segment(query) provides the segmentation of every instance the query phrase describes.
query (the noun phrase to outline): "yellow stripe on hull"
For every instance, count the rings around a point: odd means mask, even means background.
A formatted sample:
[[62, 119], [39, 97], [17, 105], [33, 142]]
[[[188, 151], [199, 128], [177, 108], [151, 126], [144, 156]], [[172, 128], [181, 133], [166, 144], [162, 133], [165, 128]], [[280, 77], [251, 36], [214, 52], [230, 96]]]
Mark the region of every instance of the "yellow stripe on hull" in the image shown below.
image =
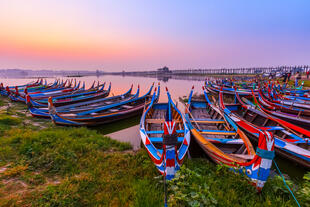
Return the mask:
[[204, 124], [212, 124], [212, 123], [216, 124], [221, 123], [225, 123], [225, 121], [211, 121], [213, 120], [207, 121], [208, 120], [200, 121], [193, 120], [190, 122], [194, 122]]
[[[240, 159], [225, 153], [213, 144], [205, 139], [201, 134], [201, 133], [196, 130], [197, 129], [192, 129], [191, 132], [193, 136], [194, 136], [196, 140], [206, 153], [209, 154], [210, 157], [215, 157], [221, 161], [215, 160], [213, 161], [218, 162], [222, 161], [224, 163], [228, 163], [245, 162], [245, 160], [240, 158]], [[255, 153], [251, 146], [250, 149], [250, 155], [255, 155]]]
[[215, 132], [211, 131], [209, 132], [200, 132], [198, 133], [205, 134], [209, 134], [224, 135], [235, 135], [238, 133], [234, 132], [219, 132], [213, 131]]

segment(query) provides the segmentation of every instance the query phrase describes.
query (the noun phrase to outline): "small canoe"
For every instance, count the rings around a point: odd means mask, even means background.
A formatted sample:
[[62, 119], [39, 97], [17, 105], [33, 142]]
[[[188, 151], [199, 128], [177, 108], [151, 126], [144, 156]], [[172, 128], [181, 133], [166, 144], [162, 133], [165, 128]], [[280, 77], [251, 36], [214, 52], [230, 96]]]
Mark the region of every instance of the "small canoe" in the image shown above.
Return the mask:
[[231, 168], [234, 172], [238, 172], [246, 175], [259, 192], [263, 187], [268, 178], [274, 155], [274, 141], [272, 133], [258, 128], [253, 128], [253, 133], [257, 133], [259, 136], [259, 144], [256, 153], [249, 139], [245, 134], [234, 122], [231, 118], [220, 109], [218, 105], [213, 103], [209, 100], [208, 93], [204, 92], [205, 99], [199, 100], [192, 100], [193, 88], [190, 94], [185, 113], [186, 121], [193, 136], [197, 142], [207, 155], [216, 163], [221, 165], [225, 165]]
[[[53, 104], [52, 97], [49, 98], [49, 113], [51, 118], [54, 123], [59, 125], [80, 126], [92, 126], [104, 124], [109, 123], [131, 117], [136, 116], [142, 113], [145, 106], [151, 102], [152, 97], [150, 89], [145, 95], [128, 100], [107, 105], [101, 106], [96, 106], [90, 109], [86, 107], [85, 111], [82, 106], [80, 109], [82, 111], [72, 112], [73, 113], [58, 112]], [[139, 86], [138, 89], [139, 92]]]
[[173, 102], [167, 88], [168, 103], [156, 103], [153, 98], [149, 106], [144, 111], [140, 123], [140, 133], [141, 139], [147, 151], [159, 172], [165, 176], [167, 180], [173, 179], [177, 170], [179, 170], [182, 163], [189, 148], [190, 140], [190, 132], [185, 123], [185, 120], [180, 111]]
[[[102, 98], [98, 98], [91, 100], [85, 100], [77, 103], [69, 104], [63, 106], [59, 106], [55, 105], [53, 100], [53, 104], [57, 112], [63, 114], [64, 116], [67, 112], [69, 114], [73, 113], [76, 113], [85, 111], [98, 108], [99, 107], [105, 106], [117, 103], [132, 99], [138, 97], [139, 93], [139, 89], [135, 94], [131, 94], [132, 89], [133, 85], [132, 85], [130, 89], [127, 92], [120, 95]], [[38, 107], [38, 103], [34, 101], [27, 94], [27, 97], [26, 97], [28, 109], [32, 116], [36, 117], [45, 118], [50, 118], [50, 116], [48, 106], [44, 107]]]
[[39, 80], [39, 79], [35, 82], [31, 82], [27, 84], [16, 86], [6, 86], [5, 88], [3, 83], [0, 83], [0, 94], [3, 96], [9, 96], [12, 92], [14, 93], [16, 89], [17, 88], [21, 90], [24, 90], [26, 88], [44, 88], [47, 86], [43, 85], [43, 79]]
[[264, 97], [262, 93], [258, 93], [258, 100], [254, 94], [253, 93], [253, 98], [255, 102], [259, 107], [262, 111], [266, 112], [266, 113], [279, 118], [287, 121], [293, 124], [295, 124], [309, 130], [310, 128], [310, 112], [309, 110], [301, 109], [294, 107], [290, 107], [279, 104], [276, 104], [269, 101]]
[[[102, 85], [101, 88], [96, 88], [88, 90], [84, 92], [76, 93], [74, 93], [67, 95], [55, 97], [53, 99], [53, 103], [55, 107], [69, 105], [80, 102], [83, 102], [96, 99], [104, 98], [108, 96], [111, 90], [111, 82], [108, 88], [109, 89], [104, 89], [105, 84]], [[34, 107], [39, 108], [45, 107], [44, 108], [48, 107], [48, 99], [33, 100], [30, 95], [26, 94], [26, 104], [29, 103]], [[28, 101], [27, 99], [28, 96]]]
[[[208, 82], [207, 81], [206, 86], [207, 91], [213, 94], [218, 94], [222, 88], [223, 94], [224, 92], [226, 96], [227, 95], [234, 96], [235, 89], [233, 88], [235, 87], [223, 87], [219, 85], [214, 84], [210, 82]], [[251, 89], [242, 89], [238, 88], [238, 91], [240, 95], [245, 96], [251, 95]], [[258, 93], [257, 89], [256, 91], [255, 89], [255, 94]]]
[[258, 110], [259, 106], [254, 104], [246, 98], [241, 98], [237, 91], [235, 99], [236, 103], [224, 103], [223, 93], [220, 93], [220, 97], [222, 101], [220, 106], [229, 113], [229, 115], [240, 128], [243, 129], [250, 138], [257, 142], [259, 138], [258, 134], [252, 132], [252, 128], [262, 128], [269, 131], [273, 132], [275, 140], [275, 150], [277, 154], [281, 156], [294, 162], [295, 163], [307, 168], [310, 168], [310, 150], [309, 146], [310, 131], [293, 124], [264, 112], [263, 110]]

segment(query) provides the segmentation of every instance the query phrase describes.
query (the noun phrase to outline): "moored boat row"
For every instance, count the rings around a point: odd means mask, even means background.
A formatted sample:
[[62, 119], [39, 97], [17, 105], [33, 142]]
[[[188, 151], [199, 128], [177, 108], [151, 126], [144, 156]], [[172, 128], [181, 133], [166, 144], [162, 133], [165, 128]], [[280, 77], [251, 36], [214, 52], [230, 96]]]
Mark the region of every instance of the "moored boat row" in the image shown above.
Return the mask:
[[[145, 106], [151, 102], [154, 83], [144, 95], [139, 96], [140, 88], [138, 85], [136, 93], [132, 94], [133, 84], [128, 91], [120, 95], [110, 96], [111, 82], [106, 90], [105, 88], [106, 84], [105, 83], [101, 84], [94, 81], [92, 85], [89, 89], [85, 89], [85, 81], [81, 87], [81, 82], [73, 81], [73, 79], [64, 81], [56, 80], [52, 83], [49, 84], [42, 79], [31, 83], [19, 86], [9, 86], [5, 87], [1, 83], [0, 91], [1, 95], [9, 97], [13, 101], [26, 103], [32, 116], [43, 118], [49, 118], [56, 124], [70, 126], [91, 126], [105, 124], [141, 114]], [[156, 102], [158, 99], [160, 88], [156, 86], [154, 93]], [[156, 96], [156, 90], [158, 91]]]
[[[180, 147], [189, 144], [188, 139], [184, 138], [187, 127], [191, 133], [191, 137], [200, 147], [215, 163], [229, 167], [233, 172], [244, 174], [257, 189], [261, 191], [269, 176], [275, 155], [283, 157], [306, 169], [310, 168], [310, 137], [307, 106], [300, 107], [296, 104], [288, 107], [281, 102], [306, 103], [308, 90], [304, 90], [300, 93], [290, 91], [282, 96], [274, 89], [275, 84], [267, 83], [270, 89], [262, 87], [262, 83], [250, 82], [248, 86], [244, 85], [240, 89], [233, 84], [227, 85], [218, 85], [207, 81], [203, 89], [203, 96], [193, 97], [193, 88], [186, 104], [184, 113], [175, 113], [172, 119], [165, 115], [169, 109], [170, 104], [150, 106], [144, 112], [141, 119], [140, 128], [141, 139], [151, 158], [158, 169], [167, 179], [173, 178], [173, 174], [180, 168], [181, 163], [177, 154], [183, 153]], [[274, 113], [290, 113], [289, 119]], [[179, 124], [178, 128], [166, 130], [167, 126], [174, 126]], [[303, 94], [302, 97], [292, 98], [293, 94]], [[173, 149], [171, 154], [166, 148]], [[178, 111], [173, 103], [174, 111]], [[230, 100], [226, 104], [224, 100]]]
[[168, 180], [173, 179], [189, 151], [190, 142], [196, 142], [208, 157], [217, 164], [226, 166], [235, 172], [243, 174], [260, 192], [269, 176], [275, 155], [284, 157], [299, 165], [308, 169], [310, 168], [310, 130], [309, 125], [310, 109], [309, 90], [299, 89], [290, 90], [272, 82], [260, 82], [254, 81], [243, 84], [211, 82], [206, 80], [201, 96], [194, 96], [194, 88], [190, 91], [184, 111], [181, 111], [173, 101], [167, 88], [166, 91], [167, 103], [159, 103], [160, 91], [160, 85], [156, 86], [152, 85], [145, 94], [140, 95], [140, 87], [133, 91], [133, 85], [125, 92], [119, 95], [110, 96], [111, 84], [94, 82], [90, 88], [85, 89], [85, 83], [69, 80], [64, 81], [56, 80], [52, 83], [41, 80], [20, 86], [4, 86], [0, 83], [0, 94], [9, 98], [13, 101], [26, 103], [32, 116], [51, 119], [55, 124], [69, 126], [87, 126], [102, 125], [142, 114], [140, 125], [140, 131], [141, 141], [160, 173]]

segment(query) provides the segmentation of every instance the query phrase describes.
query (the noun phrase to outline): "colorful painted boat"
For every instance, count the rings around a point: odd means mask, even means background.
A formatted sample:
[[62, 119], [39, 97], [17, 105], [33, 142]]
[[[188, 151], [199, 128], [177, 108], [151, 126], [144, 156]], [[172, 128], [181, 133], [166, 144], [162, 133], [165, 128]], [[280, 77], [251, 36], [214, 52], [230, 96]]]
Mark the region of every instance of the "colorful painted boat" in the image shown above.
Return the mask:
[[[44, 80], [42, 79], [37, 79], [37, 81], [33, 81], [29, 83], [23, 85], [19, 85], [16, 87], [21, 88], [36, 86], [43, 85], [44, 83], [43, 84]], [[15, 89], [16, 86], [9, 86], [10, 89]], [[2, 83], [1, 84], [3, 87]]]
[[186, 108], [185, 115], [187, 124], [192, 134], [196, 141], [204, 151], [215, 163], [227, 166], [236, 172], [246, 175], [249, 179], [252, 185], [256, 187], [259, 192], [262, 189], [269, 176], [270, 170], [274, 156], [274, 139], [272, 133], [260, 128], [253, 128], [252, 132], [257, 134], [259, 138], [259, 143], [255, 153], [255, 151], [250, 141], [243, 131], [235, 124], [233, 119], [222, 111], [218, 106], [210, 101], [209, 94], [204, 91], [205, 99], [194, 100], [192, 97], [193, 93], [193, 89], [192, 88]]
[[[26, 95], [28, 95], [34, 100], [42, 100], [47, 99], [50, 97], [56, 98], [60, 97], [64, 98], [65, 97], [76, 96], [80, 94], [86, 93], [90, 91], [96, 90], [97, 89], [93, 86], [89, 89], [85, 91], [84, 85], [82, 88], [75, 87], [71, 87], [71, 83], [66, 87], [65, 85], [59, 86], [61, 87], [47, 88], [43, 89], [34, 91], [33, 92], [29, 92], [27, 88], [22, 92], [20, 93], [18, 89], [16, 87], [15, 92], [14, 92], [9, 95], [9, 98], [13, 101], [27, 102], [26, 101]], [[100, 85], [96, 88], [99, 90]]]
[[306, 129], [310, 129], [310, 111], [308, 110], [292, 107], [285, 106], [277, 103], [273, 103], [264, 97], [264, 95], [260, 92], [258, 95], [258, 100], [254, 94], [253, 93], [253, 98], [255, 102], [259, 107], [261, 110], [273, 116], [280, 118], [289, 122], [295, 125], [301, 126], [302, 127]]
[[[104, 98], [108, 96], [111, 90], [111, 82], [107, 90], [104, 89], [105, 85], [104, 83], [101, 87], [102, 88], [97, 88], [97, 87], [93, 89], [87, 90], [84, 92], [72, 93], [68, 95], [53, 97], [53, 103], [55, 107], [69, 105], [80, 102], [83, 102], [91, 100]], [[40, 99], [34, 100], [28, 95], [27, 94], [28, 100], [28, 102], [26, 97], [26, 103], [33, 105], [31, 106], [33, 107], [40, 108], [44, 107], [44, 108], [48, 107], [48, 99]]]
[[35, 82], [31, 82], [27, 84], [16, 86], [6, 86], [5, 88], [3, 83], [0, 83], [0, 95], [7, 96], [11, 94], [12, 92], [14, 93], [16, 88], [22, 89], [23, 90], [28, 87], [31, 88], [44, 88], [45, 86], [43, 84], [43, 79], [39, 80], [39, 79]]
[[245, 98], [241, 98], [237, 91], [236, 93], [235, 103], [229, 104], [224, 103], [223, 93], [220, 93], [220, 106], [229, 117], [252, 139], [258, 143], [259, 138], [259, 134], [255, 133], [255, 128], [261, 128], [273, 132], [274, 137], [275, 141], [275, 150], [277, 154], [294, 162], [295, 163], [307, 168], [310, 168], [310, 153], [309, 149], [310, 139], [310, 131], [263, 112], [255, 108], [258, 107]]
[[[205, 86], [207, 91], [213, 94], [218, 94], [222, 88], [224, 94], [227, 95], [234, 96], [235, 92], [235, 87], [225, 87], [211, 83], [212, 82], [207, 82]], [[242, 89], [238, 88], [238, 91], [241, 96], [247, 96], [251, 95], [251, 89], [245, 88], [247, 89]], [[258, 93], [257, 89], [256, 91], [255, 89], [255, 94]]]
[[49, 99], [49, 113], [51, 118], [54, 123], [59, 125], [82, 126], [90, 126], [99, 125], [116, 121], [138, 115], [142, 113], [145, 106], [150, 103], [152, 98], [151, 94], [151, 90], [143, 96], [128, 100], [108, 105], [104, 106], [97, 107], [90, 109], [86, 108], [86, 110], [80, 111], [76, 113], [75, 112], [67, 113], [58, 112], [54, 105], [51, 96]]
[[[95, 99], [71, 104], [61, 106], [57, 106], [53, 105], [58, 113], [67, 114], [76, 113], [85, 111], [113, 104], [130, 100], [135, 98], [138, 96], [139, 90], [137, 90], [136, 94], [131, 94], [132, 89], [133, 85], [132, 85], [129, 90], [125, 93], [120, 95], [103, 98], [99, 98]], [[31, 99], [29, 95], [26, 97], [28, 109], [32, 116], [36, 117], [45, 118], [50, 118], [49, 110], [48, 107], [38, 107], [36, 102]], [[152, 89], [151, 87], [150, 90]]]
[[[273, 103], [278, 104], [280, 104], [289, 107], [296, 107], [302, 109], [310, 110], [310, 99], [308, 98], [295, 96], [289, 95], [289, 96], [281, 94], [278, 93], [276, 89], [274, 89], [271, 91], [269, 90], [264, 93], [263, 93], [267, 99]], [[265, 94], [267, 93], [268, 95]]]
[[267, 107], [273, 107], [279, 109], [290, 109], [289, 113], [297, 113], [295, 112], [296, 110], [298, 114], [300, 112], [298, 111], [307, 112], [306, 116], [309, 116], [310, 114], [310, 102], [303, 101], [299, 100], [290, 100], [286, 99], [284, 100], [280, 99], [278, 94], [275, 93], [277, 92], [272, 93], [268, 92], [269, 93], [264, 93], [263, 90], [259, 90], [259, 99], [261, 99]]
[[156, 103], [154, 95], [151, 102], [144, 111], [140, 123], [140, 133], [141, 139], [149, 155], [160, 173], [164, 175], [168, 181], [169, 180], [173, 179], [176, 171], [179, 170], [189, 148], [190, 140], [190, 132], [186, 124], [183, 116], [172, 100], [167, 88], [168, 103]]

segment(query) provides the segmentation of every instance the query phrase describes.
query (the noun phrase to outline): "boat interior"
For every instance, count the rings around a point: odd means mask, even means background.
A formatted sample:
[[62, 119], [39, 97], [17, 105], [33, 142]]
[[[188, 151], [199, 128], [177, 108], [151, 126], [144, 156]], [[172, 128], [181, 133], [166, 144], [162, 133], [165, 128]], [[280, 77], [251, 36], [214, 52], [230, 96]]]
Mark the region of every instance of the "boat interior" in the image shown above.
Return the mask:
[[[224, 104], [227, 108], [238, 116], [244, 119], [250, 123], [256, 125], [254, 126], [262, 127], [266, 127], [270, 128], [270, 131], [272, 131], [274, 136], [277, 138], [290, 142], [291, 140], [298, 139], [293, 142], [293, 144], [294, 144], [305, 149], [310, 149], [310, 146], [301, 139], [304, 138], [304, 134], [294, 132], [293, 130], [287, 129], [289, 128], [283, 126], [274, 120], [269, 118], [262, 112], [255, 109], [249, 108], [248, 109], [241, 107], [243, 106], [239, 103], [235, 104]], [[240, 100], [249, 105], [255, 106], [252, 102], [244, 97], [243, 96]]]
[[[145, 129], [148, 135], [150, 140], [156, 148], [161, 149], [162, 149], [163, 136], [164, 132], [164, 127], [165, 119], [168, 108], [168, 103], [157, 103], [159, 104], [154, 104], [148, 113], [147, 113], [145, 121]], [[172, 120], [176, 123], [176, 127], [178, 139], [178, 144], [177, 146], [179, 147], [183, 141], [184, 137], [184, 127], [182, 118], [180, 114], [172, 107], [171, 106], [172, 114]]]
[[190, 120], [192, 125], [200, 134], [206, 141], [210, 142], [219, 149], [226, 154], [227, 154], [236, 158], [246, 160], [251, 159], [255, 156], [249, 154], [243, 140], [235, 130], [235, 129], [228, 124], [223, 116], [214, 109], [208, 105], [206, 101], [200, 100], [192, 100], [190, 107]]

